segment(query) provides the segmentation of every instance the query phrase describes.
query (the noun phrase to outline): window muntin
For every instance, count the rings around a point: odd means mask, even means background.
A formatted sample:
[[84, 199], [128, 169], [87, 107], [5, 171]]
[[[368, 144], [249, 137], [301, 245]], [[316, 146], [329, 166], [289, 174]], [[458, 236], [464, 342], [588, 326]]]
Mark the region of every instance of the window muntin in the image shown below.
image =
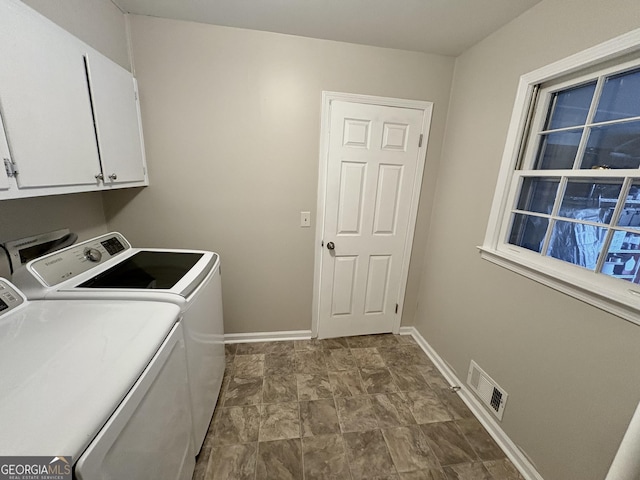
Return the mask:
[[621, 70], [610, 70], [558, 86], [543, 86], [540, 90], [522, 167], [514, 171], [511, 209], [505, 214], [505, 244], [521, 248], [544, 263], [546, 258], [581, 267], [589, 271], [640, 284], [640, 149], [640, 69], [637, 65]]

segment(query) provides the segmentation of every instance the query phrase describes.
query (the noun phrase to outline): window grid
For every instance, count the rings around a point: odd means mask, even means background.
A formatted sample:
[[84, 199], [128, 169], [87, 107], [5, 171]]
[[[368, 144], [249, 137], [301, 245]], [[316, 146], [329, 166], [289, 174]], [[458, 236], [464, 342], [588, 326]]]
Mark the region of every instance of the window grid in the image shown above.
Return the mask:
[[[551, 256], [549, 250], [558, 222], [565, 222], [595, 227], [606, 231], [598, 255], [594, 271], [600, 273], [605, 262], [616, 231], [622, 231], [639, 234], [640, 230], [618, 225], [618, 221], [623, 210], [632, 184], [638, 175], [638, 169], [612, 169], [607, 165], [599, 163], [588, 169], [583, 167], [593, 129], [611, 125], [624, 124], [640, 120], [640, 115], [596, 122], [595, 120], [607, 79], [619, 75], [637, 70], [637, 65], [632, 68], [627, 68], [614, 72], [608, 72], [576, 84], [549, 91], [540, 98], [544, 105], [533, 102], [531, 107], [538, 110], [537, 114], [528, 116], [533, 122], [533, 131], [529, 131], [521, 144], [532, 143], [533, 148], [525, 155], [523, 164], [530, 169], [514, 171], [518, 187], [512, 200], [506, 242], [512, 244], [510, 239], [517, 215], [543, 218], [548, 221], [540, 250], [533, 253], [544, 257]], [[623, 182], [611, 216], [607, 222], [597, 222], [579, 218], [569, 218], [559, 214], [567, 191], [567, 185], [572, 178], [588, 177], [595, 183], [611, 179], [612, 174]], [[551, 128], [561, 92], [580, 88], [596, 82], [592, 93], [587, 114], [583, 121], [574, 125], [567, 125], [556, 128]], [[544, 150], [547, 146], [545, 139], [551, 134], [563, 132], [580, 132], [580, 140], [573, 161], [571, 169], [552, 170], [543, 168], [544, 158]], [[544, 180], [559, 179], [551, 213], [547, 214], [518, 208], [526, 176]]]

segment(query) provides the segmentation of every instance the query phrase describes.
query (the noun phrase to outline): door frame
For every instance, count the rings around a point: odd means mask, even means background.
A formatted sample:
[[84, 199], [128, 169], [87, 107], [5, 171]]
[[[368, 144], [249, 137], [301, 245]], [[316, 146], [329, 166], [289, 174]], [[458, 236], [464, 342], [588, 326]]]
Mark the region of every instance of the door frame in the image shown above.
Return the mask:
[[322, 91], [322, 99], [320, 145], [317, 200], [314, 258], [314, 273], [312, 311], [312, 337], [317, 339], [319, 326], [322, 261], [325, 211], [329, 146], [330, 121], [331, 101], [341, 101], [373, 105], [407, 108], [423, 111], [423, 121], [421, 133], [424, 140], [418, 150], [418, 162], [413, 186], [407, 235], [402, 262], [400, 286], [397, 302], [399, 306], [395, 322], [392, 330], [395, 335], [399, 332], [402, 316], [412, 248], [426, 157], [433, 106], [433, 102], [356, 94], [327, 91]]

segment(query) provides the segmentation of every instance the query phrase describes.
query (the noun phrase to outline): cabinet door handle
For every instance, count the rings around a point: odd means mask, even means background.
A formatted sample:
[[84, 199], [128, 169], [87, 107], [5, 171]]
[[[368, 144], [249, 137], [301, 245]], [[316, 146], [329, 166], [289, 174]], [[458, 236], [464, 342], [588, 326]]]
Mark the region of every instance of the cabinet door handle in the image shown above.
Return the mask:
[[99, 180], [104, 180], [104, 175], [102, 173], [98, 173], [100, 174], [95, 175], [96, 180], [101, 181]]
[[117, 179], [117, 175], [116, 173], [112, 173], [108, 178], [112, 180], [112, 181]]

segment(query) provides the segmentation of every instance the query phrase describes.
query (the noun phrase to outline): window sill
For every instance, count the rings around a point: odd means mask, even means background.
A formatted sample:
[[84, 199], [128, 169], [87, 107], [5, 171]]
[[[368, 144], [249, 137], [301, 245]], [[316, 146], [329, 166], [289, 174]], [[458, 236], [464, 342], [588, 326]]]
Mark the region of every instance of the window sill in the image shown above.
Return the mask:
[[[611, 314], [640, 326], [640, 286], [635, 289], [620, 287], [617, 280], [608, 278], [600, 274], [592, 274], [597, 283], [584, 279], [582, 275], [575, 275], [562, 271], [545, 268], [528, 261], [515, 254], [482, 246], [478, 248], [483, 259], [582, 301]], [[613, 281], [612, 288], [608, 288]]]

